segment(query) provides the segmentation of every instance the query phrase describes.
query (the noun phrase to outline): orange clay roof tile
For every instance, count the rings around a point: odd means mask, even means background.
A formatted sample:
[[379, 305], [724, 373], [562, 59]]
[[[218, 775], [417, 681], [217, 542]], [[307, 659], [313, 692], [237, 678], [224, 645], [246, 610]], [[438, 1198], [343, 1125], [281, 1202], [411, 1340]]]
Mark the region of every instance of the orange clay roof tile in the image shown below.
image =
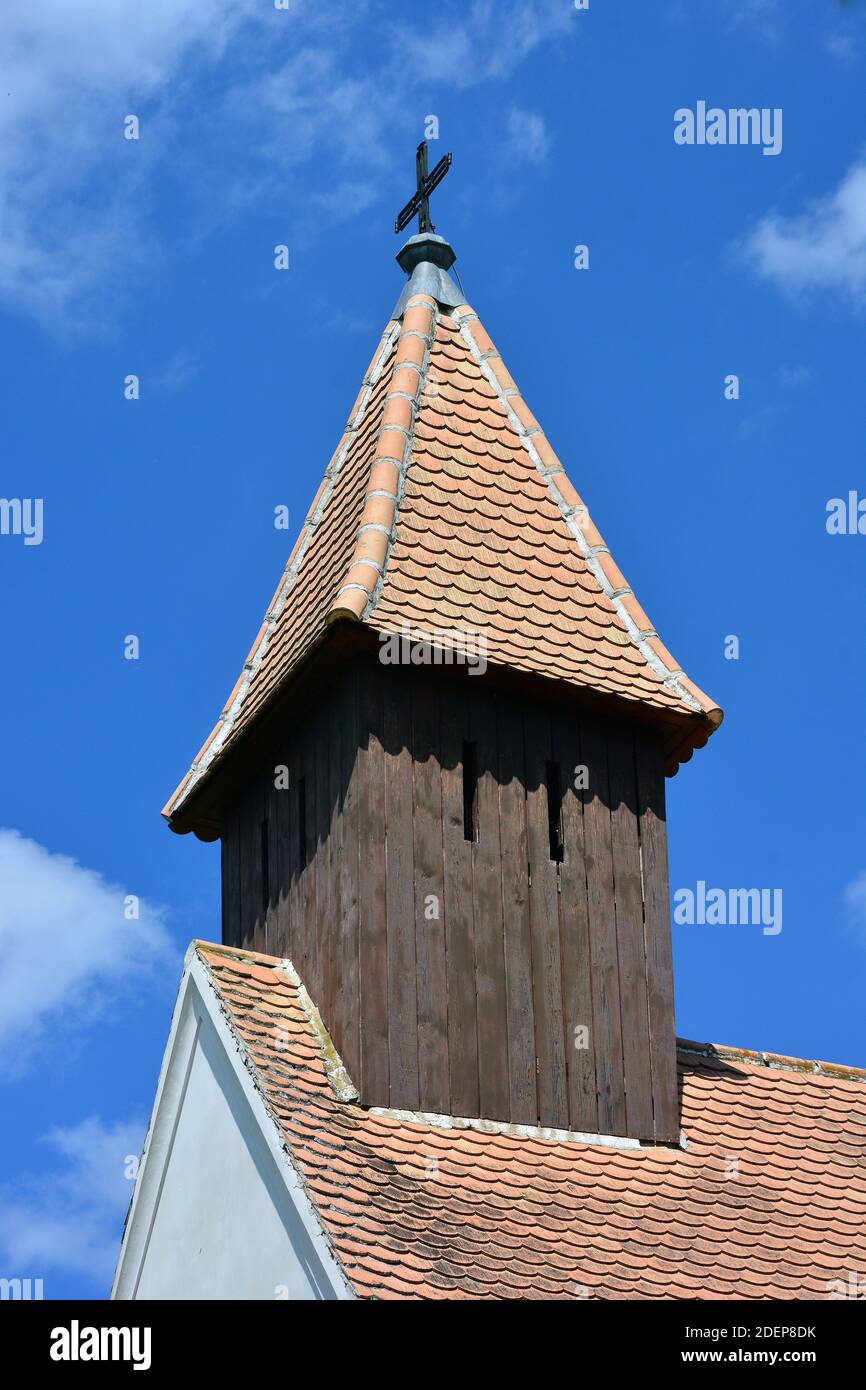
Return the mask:
[[521, 1133], [478, 1130], [366, 1110], [354, 1101], [339, 1100], [326, 1073], [323, 1040], [314, 1032], [299, 998], [299, 981], [286, 961], [198, 942], [196, 948], [333, 1249], [355, 1293], [362, 1298], [824, 1299], [866, 1264], [866, 1073], [841, 1067], [679, 1042], [684, 1148], [621, 1148]]
[[669, 772], [703, 743], [722, 718], [720, 709], [680, 671], [640, 606], [474, 312], [466, 306], [449, 312], [425, 295], [414, 295], [401, 322], [389, 322], [347, 425], [240, 676], [215, 728], [164, 811], [169, 818], [294, 672], [336, 617], [359, 621], [381, 635], [408, 624], [430, 634], [446, 629], [483, 638], [489, 664], [541, 675], [646, 707], [659, 719], [677, 715], [682, 726], [668, 731]]

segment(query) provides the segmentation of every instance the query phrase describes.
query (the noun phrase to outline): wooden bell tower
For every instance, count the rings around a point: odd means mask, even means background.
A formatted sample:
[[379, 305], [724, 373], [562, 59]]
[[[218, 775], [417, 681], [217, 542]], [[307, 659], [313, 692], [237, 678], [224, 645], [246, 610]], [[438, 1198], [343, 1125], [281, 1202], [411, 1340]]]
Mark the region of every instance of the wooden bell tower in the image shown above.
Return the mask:
[[449, 274], [455, 255], [443, 238], [422, 230], [399, 253], [408, 278], [247, 661], [213, 733], [164, 812], [174, 830], [222, 840], [223, 941], [293, 961], [365, 1105], [670, 1143], [679, 1137], [664, 782], [721, 721], [721, 711], [679, 671], [631, 591], [490, 339]]

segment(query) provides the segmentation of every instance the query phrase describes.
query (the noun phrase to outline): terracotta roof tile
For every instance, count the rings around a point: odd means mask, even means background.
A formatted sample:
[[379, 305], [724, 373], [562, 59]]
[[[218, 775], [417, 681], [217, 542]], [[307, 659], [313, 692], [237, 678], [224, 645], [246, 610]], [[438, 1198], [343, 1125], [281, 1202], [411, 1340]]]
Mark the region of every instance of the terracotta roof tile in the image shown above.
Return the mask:
[[681, 673], [632, 592], [475, 314], [466, 306], [450, 313], [420, 294], [410, 301], [403, 322], [388, 325], [341, 440], [235, 688], [215, 729], [164, 812], [171, 816], [191, 789], [258, 714], [337, 616], [361, 621], [382, 634], [408, 623], [429, 633], [447, 629], [483, 634], [489, 663], [557, 679], [600, 694], [642, 704], [658, 715], [690, 716], [692, 722], [670, 734], [668, 771], [691, 756], [721, 720], [721, 710]]
[[285, 961], [200, 942], [196, 947], [340, 1264], [359, 1297], [428, 1299], [574, 1298], [826, 1299], [834, 1283], [866, 1265], [866, 1072], [683, 1042], [678, 1046], [685, 1148], [626, 1148], [430, 1123], [374, 1112], [338, 1099], [327, 1077], [322, 1048], [301, 1003], [297, 977]]

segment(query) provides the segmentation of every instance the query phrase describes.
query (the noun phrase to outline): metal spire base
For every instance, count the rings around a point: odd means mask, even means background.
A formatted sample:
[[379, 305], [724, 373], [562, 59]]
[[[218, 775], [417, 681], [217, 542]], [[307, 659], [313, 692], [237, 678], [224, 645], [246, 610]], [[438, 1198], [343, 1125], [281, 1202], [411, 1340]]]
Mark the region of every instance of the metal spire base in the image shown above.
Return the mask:
[[401, 249], [396, 258], [399, 264], [409, 277], [393, 313], [393, 319], [400, 319], [405, 311], [408, 300], [416, 294], [427, 294], [444, 307], [457, 307], [465, 302], [465, 295], [460, 291], [448, 272], [456, 260], [456, 256], [450, 244], [442, 237], [428, 232], [412, 236]]

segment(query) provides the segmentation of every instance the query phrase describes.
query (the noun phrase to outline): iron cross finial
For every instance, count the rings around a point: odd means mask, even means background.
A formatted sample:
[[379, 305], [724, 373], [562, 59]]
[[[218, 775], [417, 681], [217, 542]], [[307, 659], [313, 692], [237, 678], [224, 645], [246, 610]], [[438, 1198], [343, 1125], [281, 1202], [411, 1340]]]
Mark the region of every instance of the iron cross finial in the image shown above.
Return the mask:
[[416, 192], [397, 217], [395, 224], [395, 232], [400, 234], [417, 213], [419, 221], [419, 234], [436, 231], [430, 217], [429, 201], [430, 195], [446, 175], [452, 163], [452, 156], [450, 152], [441, 159], [430, 174], [428, 174], [427, 143], [423, 140], [418, 147], [416, 154]]

